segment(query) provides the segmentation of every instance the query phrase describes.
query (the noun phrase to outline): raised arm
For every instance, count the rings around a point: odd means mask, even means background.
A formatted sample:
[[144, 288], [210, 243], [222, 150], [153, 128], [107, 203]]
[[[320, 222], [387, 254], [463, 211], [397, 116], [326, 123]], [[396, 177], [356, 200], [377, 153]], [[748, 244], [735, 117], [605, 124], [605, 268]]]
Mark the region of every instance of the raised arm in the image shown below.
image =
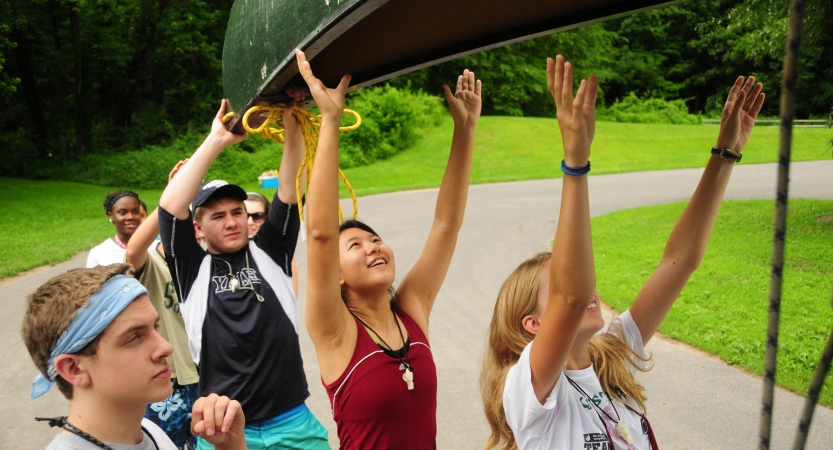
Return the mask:
[[160, 199], [159, 205], [180, 220], [186, 220], [189, 216], [189, 207], [211, 165], [222, 150], [227, 147], [241, 142], [247, 138], [248, 134], [238, 135], [227, 130], [222, 120], [224, 114], [227, 107], [227, 101], [223, 100], [220, 108], [213, 120], [211, 131], [202, 144], [190, 158], [190, 162], [181, 169], [177, 177], [170, 182], [164, 191]]
[[[137, 273], [142, 273], [148, 258], [148, 249], [155, 240], [159, 233], [158, 220], [158, 209], [155, 209], [141, 224], [136, 230], [127, 245], [126, 252], [125, 261], [133, 266]], [[178, 172], [183, 165], [189, 160], [187, 158], [178, 162], [174, 167], [169, 174], [169, 183]]]
[[341, 299], [339, 258], [338, 177], [338, 150], [339, 129], [344, 103], [344, 96], [350, 80], [349, 76], [345, 75], [336, 89], [329, 89], [313, 75], [310, 65], [302, 51], [297, 50], [296, 55], [301, 73], [308, 85], [322, 116], [321, 126], [314, 167], [311, 176], [307, 198], [306, 224], [308, 228], [307, 256], [308, 262], [306, 300], [306, 322], [308, 331], [316, 348], [322, 373], [334, 372], [327, 364], [346, 365], [350, 360], [334, 362], [330, 355], [336, 355], [344, 342], [356, 342], [345, 337], [355, 337], [355, 327], [346, 327], [352, 320], [349, 312]]
[[481, 81], [475, 79], [475, 74], [466, 69], [458, 78], [456, 88], [453, 94], [448, 86], [444, 85], [444, 90], [454, 122], [454, 130], [449, 158], [437, 199], [433, 224], [422, 254], [403, 280], [397, 292], [398, 306], [417, 322], [427, 337], [429, 316], [439, 290], [442, 285], [455, 250], [458, 234], [463, 222], [470, 177], [476, 125], [481, 113]]
[[305, 154], [304, 140], [300, 124], [292, 112], [297, 102], [303, 100], [306, 96], [306, 90], [295, 87], [287, 88], [287, 93], [293, 98], [286, 104], [282, 118], [285, 131], [284, 147], [278, 174], [280, 182], [277, 194], [282, 203], [291, 204], [298, 204], [295, 182], [296, 175]]
[[[666, 245], [661, 261], [639, 293], [630, 309], [633, 318], [639, 329], [644, 345], [651, 339], [668, 313], [692, 274], [701, 262], [735, 162], [723, 159], [720, 155], [712, 154], [694, 194], [673, 229]], [[727, 98], [721, 118], [721, 125], [716, 148], [728, 148], [737, 153], [741, 152], [747, 143], [765, 99], [762, 83], [755, 84], [755, 77], [750, 77], [744, 87], [744, 77], [740, 76], [736, 81]]]
[[[576, 176], [564, 175], [560, 212], [550, 266], [548, 300], [530, 355], [533, 388], [537, 398], [543, 404], [555, 385], [564, 367], [588, 307], [595, 294], [595, 274], [590, 227], [589, 201], [587, 175]], [[595, 132], [595, 102], [598, 90], [598, 79], [594, 76], [582, 81], [574, 99], [572, 92], [572, 65], [559, 54], [555, 60], [547, 59], [548, 85], [556, 104], [558, 121], [564, 148], [564, 163], [571, 168], [584, 168], [589, 164], [590, 146]]]

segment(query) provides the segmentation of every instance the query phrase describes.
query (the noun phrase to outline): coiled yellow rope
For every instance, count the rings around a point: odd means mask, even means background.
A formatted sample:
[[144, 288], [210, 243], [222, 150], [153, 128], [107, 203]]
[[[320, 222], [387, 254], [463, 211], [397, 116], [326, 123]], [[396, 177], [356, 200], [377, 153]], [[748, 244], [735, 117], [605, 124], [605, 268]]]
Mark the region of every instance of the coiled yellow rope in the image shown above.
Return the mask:
[[[307, 190], [313, 166], [321, 125], [321, 116], [313, 114], [297, 105], [293, 110], [293, 114], [299, 122], [302, 129], [305, 147], [305, 155], [296, 177], [296, 192], [298, 200], [299, 217], [301, 224], [302, 239], [306, 242], [306, 235], [304, 222], [303, 199], [301, 185], [302, 176], [306, 168], [307, 182], [303, 191]], [[247, 132], [271, 139], [276, 142], [283, 144], [285, 139], [284, 130], [270, 126], [281, 122], [285, 104], [280, 103], [266, 106], [254, 106], [245, 113], [242, 119], [243, 125]], [[358, 211], [357, 200], [353, 189], [343, 172], [339, 167], [338, 172], [350, 195], [353, 207], [352, 219], [356, 219]], [[269, 112], [267, 117], [259, 127], [253, 129], [248, 124], [249, 116], [254, 113], [265, 112]], [[344, 112], [355, 117], [356, 121], [352, 126], [340, 127], [341, 133], [354, 130], [360, 126], [362, 121], [360, 115], [353, 110], [345, 109]], [[339, 204], [339, 216], [340, 222], [344, 223], [344, 215]]]

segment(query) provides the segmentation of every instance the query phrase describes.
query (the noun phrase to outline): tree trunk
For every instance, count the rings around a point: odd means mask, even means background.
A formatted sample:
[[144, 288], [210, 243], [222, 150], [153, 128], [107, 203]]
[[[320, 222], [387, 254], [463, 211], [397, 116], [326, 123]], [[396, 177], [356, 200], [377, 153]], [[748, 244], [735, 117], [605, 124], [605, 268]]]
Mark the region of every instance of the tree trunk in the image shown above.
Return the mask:
[[80, 33], [80, 20], [78, 12], [79, 4], [76, 2], [70, 6], [70, 21], [72, 42], [74, 58], [75, 88], [75, 118], [74, 122], [75, 126], [76, 153], [82, 156], [85, 152], [85, 139], [84, 139], [86, 127], [86, 105], [84, 104], [83, 85], [82, 58], [82, 51]]
[[29, 118], [30, 126], [35, 129], [32, 135], [32, 141], [37, 149], [40, 158], [45, 159], [49, 157], [49, 149], [46, 140], [42, 137], [45, 130], [45, 122], [41, 105], [40, 97], [34, 75], [30, 57], [31, 56], [30, 43], [20, 30], [15, 30], [12, 34], [12, 38], [17, 45], [14, 51], [19, 71], [20, 79], [20, 85]]

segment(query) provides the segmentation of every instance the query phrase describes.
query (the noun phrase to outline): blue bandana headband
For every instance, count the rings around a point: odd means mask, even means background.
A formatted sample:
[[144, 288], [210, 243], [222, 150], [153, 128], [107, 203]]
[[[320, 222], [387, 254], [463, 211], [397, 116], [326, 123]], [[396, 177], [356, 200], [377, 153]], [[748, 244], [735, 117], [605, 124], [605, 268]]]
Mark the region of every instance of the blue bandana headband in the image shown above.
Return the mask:
[[35, 399], [47, 392], [53, 385], [58, 374], [55, 368], [55, 361], [61, 354], [73, 354], [81, 350], [103, 332], [110, 323], [135, 299], [141, 295], [147, 294], [147, 289], [134, 278], [124, 275], [117, 275], [105, 283], [91, 296], [89, 304], [79, 309], [70, 324], [60, 337], [50, 355], [47, 365], [48, 379], [40, 373], [32, 383], [31, 399]]

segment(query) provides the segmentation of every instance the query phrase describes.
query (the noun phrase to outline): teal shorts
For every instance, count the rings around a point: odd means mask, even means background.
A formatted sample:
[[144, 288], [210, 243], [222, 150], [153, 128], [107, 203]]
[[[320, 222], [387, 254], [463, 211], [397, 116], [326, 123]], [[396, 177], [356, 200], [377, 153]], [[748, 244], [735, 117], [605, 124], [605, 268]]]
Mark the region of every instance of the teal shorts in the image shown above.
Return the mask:
[[[319, 450], [329, 450], [328, 432], [312, 414], [304, 403], [274, 418], [256, 424], [246, 425], [245, 432], [247, 446], [249, 450], [283, 449], [304, 450], [308, 449]], [[203, 439], [198, 439], [198, 450], [210, 450], [214, 447]]]

